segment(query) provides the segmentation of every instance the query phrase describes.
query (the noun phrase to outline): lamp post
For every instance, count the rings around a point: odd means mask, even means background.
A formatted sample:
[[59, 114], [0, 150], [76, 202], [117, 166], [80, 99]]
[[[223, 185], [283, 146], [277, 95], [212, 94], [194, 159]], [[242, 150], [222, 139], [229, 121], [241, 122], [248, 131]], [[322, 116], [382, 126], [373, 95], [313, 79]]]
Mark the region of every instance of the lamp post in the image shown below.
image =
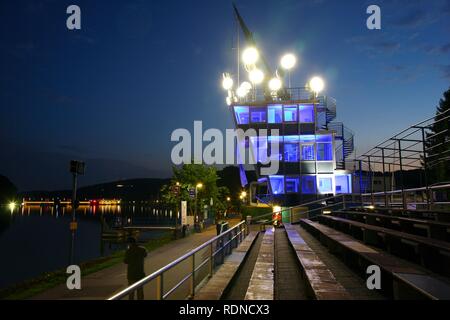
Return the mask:
[[78, 175], [83, 175], [85, 171], [85, 163], [80, 161], [72, 160], [70, 162], [70, 173], [72, 173], [73, 180], [72, 201], [72, 220], [70, 224], [71, 238], [71, 243], [69, 261], [69, 265], [72, 265], [74, 262], [75, 238], [75, 233], [78, 226], [76, 218], [77, 200], [77, 179]]
[[196, 223], [199, 223], [200, 221], [198, 214], [197, 204], [198, 194], [198, 190], [203, 188], [203, 184], [201, 183], [197, 183], [195, 187], [195, 215]]

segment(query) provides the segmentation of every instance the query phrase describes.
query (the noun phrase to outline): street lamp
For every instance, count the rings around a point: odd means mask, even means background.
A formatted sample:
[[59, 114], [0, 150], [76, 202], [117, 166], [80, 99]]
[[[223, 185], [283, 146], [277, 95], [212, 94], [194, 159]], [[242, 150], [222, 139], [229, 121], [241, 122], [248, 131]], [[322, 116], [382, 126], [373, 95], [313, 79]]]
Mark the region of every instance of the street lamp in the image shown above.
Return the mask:
[[203, 188], [203, 184], [200, 182], [196, 184], [195, 189], [195, 215], [197, 222], [198, 224], [199, 222], [199, 220], [197, 206], [198, 190]]

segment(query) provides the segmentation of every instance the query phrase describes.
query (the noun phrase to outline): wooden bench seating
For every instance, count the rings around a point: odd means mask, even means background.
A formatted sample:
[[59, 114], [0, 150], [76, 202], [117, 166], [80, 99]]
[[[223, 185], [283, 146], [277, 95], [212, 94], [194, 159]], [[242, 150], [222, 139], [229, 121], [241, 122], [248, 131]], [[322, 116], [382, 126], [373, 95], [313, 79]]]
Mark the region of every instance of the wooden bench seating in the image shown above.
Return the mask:
[[414, 261], [435, 272], [448, 276], [450, 275], [450, 243], [443, 241], [415, 235], [377, 226], [367, 224], [338, 217], [322, 215], [318, 217], [319, 221], [332, 227], [350, 234], [356, 238], [363, 240], [367, 244], [385, 248], [391, 253]]
[[237, 248], [233, 250], [233, 252], [230, 256], [226, 257], [224, 262], [205, 285], [201, 288], [194, 298], [196, 300], [219, 300], [222, 296], [242, 264], [243, 261], [253, 245], [258, 234], [257, 232], [250, 232]]
[[386, 295], [396, 299], [415, 299], [419, 298], [432, 299], [450, 299], [450, 284], [448, 280], [432, 273], [424, 268], [367, 245], [339, 231], [308, 219], [302, 219], [300, 222], [302, 226], [315, 236], [333, 252], [342, 258], [347, 264], [358, 272], [364, 277], [367, 277], [366, 270], [369, 265], [376, 265], [380, 267], [381, 273], [381, 288]]
[[332, 215], [365, 223], [389, 228], [408, 233], [425, 236], [431, 238], [450, 242], [450, 223], [440, 222], [432, 220], [427, 220], [423, 219], [402, 217], [390, 215], [376, 213], [353, 211], [332, 211]]
[[308, 295], [317, 300], [346, 300], [351, 298], [345, 289], [335, 278], [331, 271], [327, 267], [305, 242], [291, 224], [284, 224], [289, 241], [293, 249], [295, 250], [297, 258], [302, 269], [302, 274], [308, 286], [309, 290]]
[[351, 209], [353, 210], [363, 212], [377, 213], [396, 216], [401, 216], [413, 218], [433, 220], [443, 222], [450, 222], [450, 212], [431, 210], [415, 210], [399, 208], [386, 207], [364, 208], [356, 207]]
[[245, 300], [274, 300], [274, 234], [272, 228], [265, 231], [259, 252], [252, 275], [251, 276], [248, 288], [245, 296]]

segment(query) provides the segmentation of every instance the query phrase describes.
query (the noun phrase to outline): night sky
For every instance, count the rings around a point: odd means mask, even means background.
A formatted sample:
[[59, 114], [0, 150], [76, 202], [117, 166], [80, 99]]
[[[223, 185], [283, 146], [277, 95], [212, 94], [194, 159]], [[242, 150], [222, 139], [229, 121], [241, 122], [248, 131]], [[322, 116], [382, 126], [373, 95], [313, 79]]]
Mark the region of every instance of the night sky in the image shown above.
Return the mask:
[[[170, 150], [174, 144], [170, 142], [170, 133], [177, 128], [193, 129], [193, 120], [203, 120], [204, 128], [233, 128], [231, 117], [227, 109], [220, 81], [221, 73], [235, 69], [235, 53], [232, 49], [236, 28], [230, 1], [153, 1], [1, 0], [0, 8], [0, 174], [6, 175], [22, 190], [67, 188], [70, 184], [67, 161], [73, 157], [87, 161], [87, 175], [81, 179], [81, 185], [124, 178], [169, 176], [171, 171]], [[442, 94], [450, 86], [450, 0], [385, 0], [381, 1], [347, 0], [237, 0], [236, 4], [273, 68], [285, 51], [297, 53], [300, 63], [292, 75], [292, 82], [302, 87], [312, 75], [321, 75], [326, 81], [325, 94], [337, 99], [338, 119], [355, 131], [358, 154], [407, 126], [434, 114], [436, 106]], [[66, 7], [71, 4], [80, 5], [82, 13], [82, 31], [69, 31], [66, 27]], [[371, 4], [380, 5], [382, 12], [382, 30], [366, 29], [366, 7]]]

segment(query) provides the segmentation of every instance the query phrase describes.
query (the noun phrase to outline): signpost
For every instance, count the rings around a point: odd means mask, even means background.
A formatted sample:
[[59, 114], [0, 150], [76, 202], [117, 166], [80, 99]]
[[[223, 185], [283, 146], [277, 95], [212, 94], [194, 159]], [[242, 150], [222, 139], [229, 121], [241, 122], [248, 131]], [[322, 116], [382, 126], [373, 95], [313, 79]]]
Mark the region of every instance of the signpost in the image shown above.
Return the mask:
[[181, 201], [181, 223], [183, 226], [188, 224], [187, 217], [187, 201]]
[[77, 229], [78, 225], [76, 219], [76, 208], [78, 207], [77, 198], [77, 175], [84, 175], [85, 169], [85, 163], [81, 161], [71, 160], [70, 163], [70, 171], [73, 177], [73, 182], [72, 205], [72, 220], [70, 224], [71, 238], [71, 247], [70, 254], [69, 265], [72, 265], [74, 261], [74, 253], [75, 233]]

